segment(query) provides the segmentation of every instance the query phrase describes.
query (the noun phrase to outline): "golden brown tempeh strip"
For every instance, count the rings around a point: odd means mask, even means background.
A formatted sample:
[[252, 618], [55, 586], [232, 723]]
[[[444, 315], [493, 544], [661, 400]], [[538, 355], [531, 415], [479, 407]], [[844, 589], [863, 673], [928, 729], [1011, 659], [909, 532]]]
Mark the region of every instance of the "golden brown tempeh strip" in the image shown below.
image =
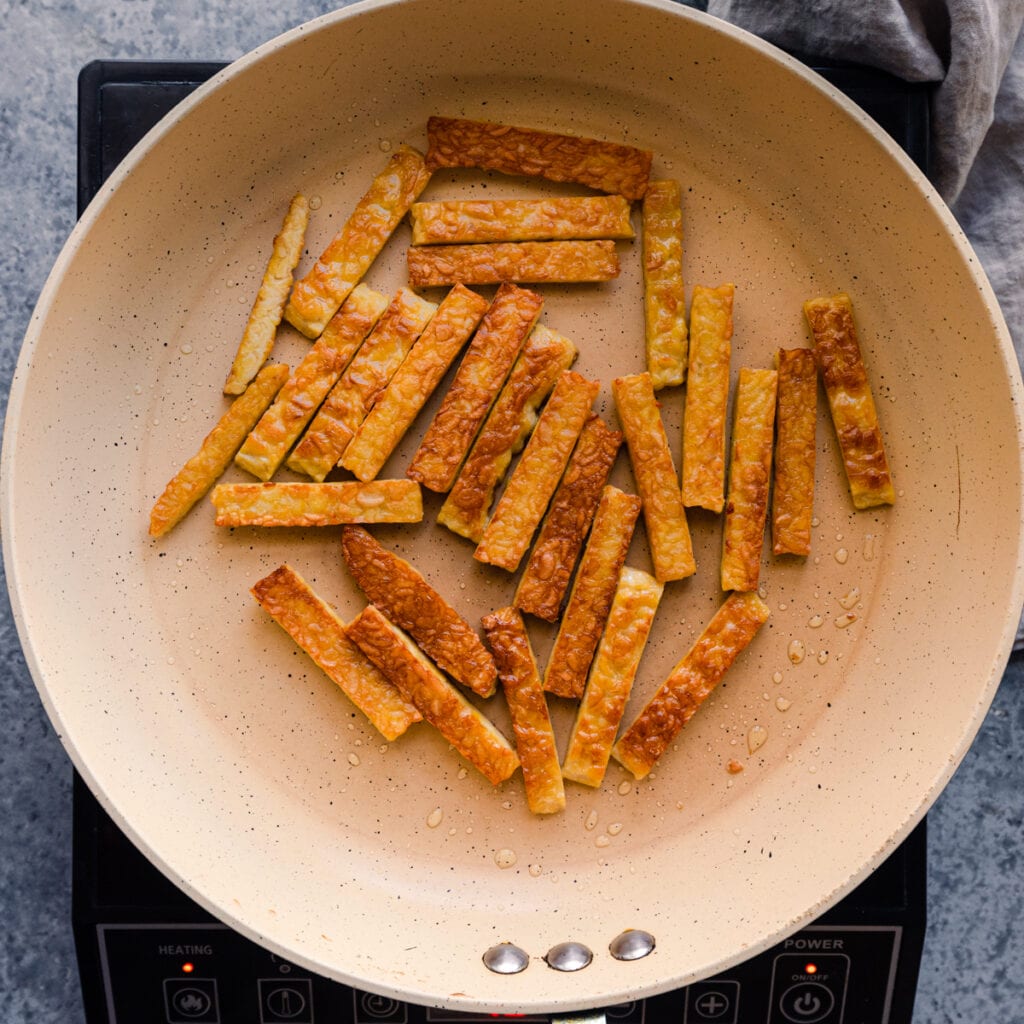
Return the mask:
[[630, 218], [630, 204], [624, 197], [617, 195], [532, 199], [415, 202], [410, 210], [413, 245], [610, 238], [615, 239], [633, 239], [634, 233]]
[[457, 479], [438, 515], [438, 522], [460, 535], [478, 543], [482, 539], [495, 489], [502, 479], [514, 453], [521, 448], [537, 420], [537, 409], [547, 396], [560, 374], [570, 366], [578, 353], [571, 341], [538, 323], [526, 342]]
[[361, 279], [409, 208], [426, 186], [430, 177], [421, 154], [410, 146], [399, 147], [359, 201], [345, 224], [324, 251], [314, 266], [294, 287], [284, 314], [286, 320], [311, 339], [319, 336], [349, 293]]
[[562, 768], [563, 776], [582, 784], [597, 787], [603, 781], [609, 758], [663, 590], [663, 585], [643, 571], [623, 566], [608, 619], [571, 732]]
[[485, 530], [473, 557], [480, 561], [499, 566], [511, 572], [516, 570], [531, 541], [565, 469], [600, 387], [598, 381], [588, 381], [576, 372], [565, 371], [558, 380]]
[[684, 383], [686, 377], [688, 340], [682, 260], [683, 256], [683, 232], [680, 184], [674, 180], [658, 180], [650, 183], [642, 204], [642, 230], [646, 360], [655, 390]]
[[411, 480], [373, 480], [366, 483], [353, 481], [314, 483], [284, 482], [221, 484], [214, 488], [211, 498], [216, 510], [215, 524], [219, 526], [302, 527], [332, 526], [353, 523], [419, 523], [424, 515], [420, 486]]
[[861, 509], [895, 502], [895, 493], [872, 394], [859, 346], [850, 297], [844, 292], [831, 297], [808, 300], [803, 308], [814, 337], [814, 355], [825, 388], [854, 506]]
[[691, 539], [676, 473], [650, 375], [646, 372], [613, 380], [612, 389], [644, 511], [644, 521], [657, 579], [662, 582], [688, 577], [696, 571]]
[[769, 615], [769, 609], [754, 591], [729, 595], [690, 650], [675, 667], [666, 680], [614, 746], [611, 754], [638, 779], [647, 775], [675, 737], [719, 683], [738, 655], [747, 647]]
[[458, 353], [472, 334], [488, 306], [487, 299], [461, 285], [455, 285], [443, 300], [435, 314], [357, 430], [339, 463], [361, 480], [371, 480], [379, 473], [423, 406], [440, 382]]
[[544, 679], [544, 689], [559, 696], [576, 699], [582, 695], [593, 657], [606, 624], [621, 570], [627, 556], [635, 525], [641, 509], [641, 500], [610, 485], [604, 488], [594, 522], [548, 662]]
[[628, 199], [641, 199], [647, 187], [653, 155], [650, 151], [620, 144], [526, 128], [472, 120], [431, 116], [427, 123], [428, 141], [427, 166], [432, 170], [444, 167], [478, 167], [518, 176], [537, 176], [556, 181], [580, 183], [604, 192], [621, 194]]
[[454, 379], [407, 470], [407, 475], [435, 492], [444, 493], [450, 489], [482, 423], [504, 383], [525, 341], [539, 318], [544, 299], [534, 292], [507, 283], [500, 285], [461, 362]]
[[562, 601], [599, 502], [602, 491], [623, 440], [621, 433], [610, 429], [598, 415], [594, 414], [586, 422], [552, 502], [516, 591], [514, 601], [515, 607], [552, 623], [558, 618]]
[[778, 375], [774, 370], [745, 368], [740, 369], [734, 405], [734, 422], [732, 438], [728, 494], [725, 511], [721, 568], [721, 586], [723, 590], [748, 591], [757, 589], [768, 504]]
[[237, 395], [242, 393], [270, 355], [292, 283], [294, 271], [301, 256], [309, 215], [309, 203], [305, 196], [298, 194], [291, 201], [280, 232], [274, 239], [271, 254], [224, 389], [225, 394]]
[[399, 288], [391, 303], [327, 397], [296, 447], [286, 461], [288, 467], [321, 482], [336, 464], [367, 413], [437, 309], [436, 305], [421, 298], [407, 288]]
[[778, 350], [775, 361], [778, 377], [775, 456], [772, 507], [773, 551], [777, 554], [808, 555], [810, 551], [816, 451], [817, 375], [813, 354], [810, 349], [800, 348], [789, 350]]
[[261, 480], [270, 480], [279, 466], [388, 304], [388, 298], [360, 284], [353, 291], [316, 343], [308, 351], [269, 409], [264, 414], [246, 439], [235, 458], [235, 464]]
[[350, 572], [371, 603], [380, 608], [391, 621], [411, 635], [429, 657], [451, 676], [483, 697], [494, 694], [497, 670], [493, 659], [470, 624], [406, 561], [380, 545], [369, 532], [359, 526], [347, 526], [342, 533], [342, 551]]
[[724, 505], [726, 462], [726, 422], [729, 384], [734, 286], [726, 283], [718, 288], [695, 287], [691, 301], [689, 337], [689, 363], [683, 425], [682, 478], [682, 496], [684, 505], [701, 507], [720, 513]]
[[313, 592], [304, 579], [288, 565], [283, 565], [251, 587], [251, 592], [259, 603], [366, 716], [388, 741], [396, 740], [410, 725], [423, 719], [421, 714], [373, 664], [369, 662], [349, 638], [344, 625], [333, 609]]
[[549, 711], [528, 636], [520, 614], [515, 608], [508, 607], [486, 616], [482, 620], [487, 640], [494, 654], [513, 725], [517, 751], [522, 767], [528, 806], [533, 814], [557, 813], [565, 808], [565, 793]]
[[413, 246], [406, 251], [409, 279], [411, 286], [421, 288], [461, 283], [481, 285], [505, 282], [532, 283], [582, 283], [608, 281], [618, 276], [620, 268], [614, 242], [610, 240], [584, 241], [514, 242], [471, 245]]
[[519, 759], [511, 745], [498, 729], [451, 684], [404, 633], [390, 622], [375, 606], [369, 605], [348, 626], [348, 635], [377, 667], [443, 736], [495, 786], [510, 777], [519, 765]]
[[247, 435], [272, 402], [289, 376], [289, 368], [281, 363], [263, 368], [249, 387], [231, 405], [205, 439], [196, 455], [189, 459], [167, 485], [151, 511], [149, 531], [151, 536], [158, 537], [170, 531], [209, 489], [227, 468]]

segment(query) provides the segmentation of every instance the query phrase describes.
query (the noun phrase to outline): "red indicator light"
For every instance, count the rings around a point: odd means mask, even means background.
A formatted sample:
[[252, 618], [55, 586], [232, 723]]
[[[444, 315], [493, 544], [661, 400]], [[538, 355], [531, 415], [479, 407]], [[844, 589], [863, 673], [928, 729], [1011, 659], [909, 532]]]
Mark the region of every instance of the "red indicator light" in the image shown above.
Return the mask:
[[807, 963], [805, 966], [805, 973], [812, 975], [817, 973], [818, 969], [816, 964], [812, 963]]
[[183, 973], [188, 974], [192, 973], [195, 969], [195, 965], [191, 962], [186, 962], [182, 965], [181, 969]]

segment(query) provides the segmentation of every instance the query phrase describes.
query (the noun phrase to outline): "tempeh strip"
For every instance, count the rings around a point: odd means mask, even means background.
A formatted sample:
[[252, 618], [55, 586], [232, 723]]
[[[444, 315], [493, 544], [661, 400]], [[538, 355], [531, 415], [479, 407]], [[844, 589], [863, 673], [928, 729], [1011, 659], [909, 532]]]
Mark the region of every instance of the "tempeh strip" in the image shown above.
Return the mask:
[[377, 480], [366, 483], [351, 481], [316, 483], [281, 482], [221, 484], [214, 488], [211, 498], [216, 510], [215, 524], [219, 526], [300, 527], [332, 526], [353, 523], [413, 523], [422, 521], [423, 509], [420, 486], [411, 480]]
[[309, 202], [303, 194], [297, 194], [291, 201], [279, 233], [274, 239], [271, 254], [224, 389], [224, 394], [235, 395], [241, 394], [256, 375], [270, 355], [292, 283], [294, 271], [301, 256], [309, 215]]
[[460, 473], [438, 515], [438, 522], [458, 534], [478, 543], [482, 538], [495, 490], [502, 479], [514, 453], [520, 449], [537, 421], [537, 410], [552, 388], [560, 374], [571, 365], [577, 354], [575, 346], [567, 339], [542, 325], [537, 325], [525, 344]]
[[437, 309], [436, 305], [421, 298], [407, 288], [399, 288], [393, 300], [325, 400], [300, 441], [286, 461], [288, 468], [307, 475], [318, 482], [322, 481], [336, 464], [367, 413]]
[[323, 252], [312, 269], [295, 284], [284, 313], [285, 319], [311, 339], [321, 334], [331, 318], [366, 272], [398, 224], [429, 181], [430, 173], [425, 166], [422, 154], [411, 147], [402, 145], [396, 151], [360, 200], [345, 224]]
[[639, 493], [643, 502], [644, 520], [656, 577], [661, 582], [686, 578], [696, 571], [691, 539], [672, 458], [649, 372], [613, 379], [612, 388]]
[[618, 195], [499, 200], [436, 201], [415, 203], [410, 210], [413, 245], [523, 241], [589, 239], [633, 239], [634, 233], [630, 218], [630, 204], [624, 197]]
[[405, 732], [409, 725], [422, 720], [422, 715], [359, 650], [347, 635], [345, 626], [334, 610], [314, 592], [297, 572], [286, 563], [255, 584], [250, 591], [260, 604], [365, 715], [386, 740], [393, 741]]
[[479, 561], [499, 566], [511, 572], [516, 570], [531, 541], [565, 469], [600, 387], [599, 382], [587, 380], [575, 372], [565, 371], [558, 380], [485, 530], [473, 557]]
[[247, 435], [272, 402], [289, 376], [289, 368], [283, 364], [275, 364], [263, 368], [249, 387], [231, 405], [204, 440], [198, 452], [188, 460], [167, 485], [151, 511], [149, 533], [155, 537], [163, 536], [177, 525], [227, 468]]
[[487, 299], [461, 285], [455, 285], [443, 300], [435, 314], [357, 430], [339, 462], [361, 480], [371, 480], [378, 474], [475, 329], [488, 306]]
[[451, 676], [483, 697], [489, 697], [494, 693], [497, 674], [495, 663], [474, 629], [408, 562], [386, 549], [366, 529], [350, 525], [342, 531], [342, 549], [347, 568], [370, 602], [380, 608], [389, 619], [411, 635], [429, 657]]
[[621, 144], [496, 123], [432, 116], [427, 123], [428, 141], [427, 166], [432, 170], [444, 167], [478, 167], [518, 176], [539, 176], [550, 180], [583, 184], [604, 192], [621, 194], [628, 199], [640, 199], [648, 186], [653, 152]]
[[646, 777], [678, 733], [717, 686], [738, 655], [748, 646], [769, 615], [769, 609], [755, 592], [730, 594], [708, 624], [694, 645], [675, 667], [662, 685], [613, 747], [612, 755], [638, 779]]
[[461, 362], [454, 378], [407, 471], [407, 475], [435, 492], [444, 493], [450, 489], [483, 421], [494, 402], [525, 342], [540, 315], [544, 300], [540, 295], [509, 283], [500, 285]]
[[612, 430], [594, 413], [586, 422], [551, 504], [514, 596], [515, 607], [552, 623], [558, 618], [562, 601], [599, 502], [602, 491], [623, 440], [620, 432]]
[[655, 390], [684, 383], [686, 377], [688, 340], [682, 260], [683, 256], [683, 232], [680, 184], [674, 180], [658, 180], [650, 183], [642, 204], [642, 230], [646, 360]]
[[682, 498], [685, 506], [697, 506], [720, 513], [724, 505], [726, 462], [726, 422], [729, 387], [734, 286], [726, 283], [717, 289], [695, 286], [691, 301], [689, 336], [689, 363], [683, 425], [682, 471]]
[[662, 594], [664, 586], [644, 571], [623, 566], [608, 619], [570, 735], [562, 768], [564, 777], [585, 785], [596, 787], [603, 781], [611, 751]]
[[817, 375], [813, 354], [809, 348], [778, 350], [775, 361], [778, 374], [778, 387], [772, 509], [773, 550], [775, 554], [808, 555], [810, 551], [816, 453]]
[[594, 655], [608, 618], [621, 570], [625, 562], [641, 506], [641, 499], [609, 485], [604, 488], [591, 531], [548, 662], [544, 679], [544, 689], [563, 697], [577, 699], [582, 695]]
[[774, 370], [745, 368], [740, 369], [735, 399], [728, 493], [725, 509], [721, 569], [721, 586], [723, 590], [748, 591], [757, 589], [768, 504], [778, 375]]
[[844, 292], [831, 297], [808, 300], [803, 308], [814, 337], [814, 355], [825, 388], [854, 506], [859, 509], [894, 503], [895, 493], [870, 385], [858, 342], [850, 297]]
[[519, 765], [519, 759], [511, 745], [498, 729], [451, 684], [408, 637], [374, 606], [369, 604], [347, 627], [348, 635], [377, 667], [443, 736], [495, 786], [510, 777]]
[[246, 439], [235, 458], [235, 464], [265, 482], [272, 477], [312, 417], [388, 304], [388, 298], [360, 284], [351, 294], [320, 337], [303, 358], [271, 407], [264, 414]]
[[584, 283], [608, 281], [618, 276], [620, 268], [614, 242], [610, 240], [514, 242], [471, 245], [413, 246], [407, 250], [407, 263], [410, 285], [421, 288], [461, 283], [481, 285], [505, 282], [532, 283]]
[[529, 639], [521, 615], [515, 608], [507, 607], [484, 617], [482, 621], [488, 643], [494, 653], [502, 686], [511, 715], [517, 751], [522, 767], [529, 810], [535, 814], [557, 813], [565, 808], [565, 793], [549, 711]]

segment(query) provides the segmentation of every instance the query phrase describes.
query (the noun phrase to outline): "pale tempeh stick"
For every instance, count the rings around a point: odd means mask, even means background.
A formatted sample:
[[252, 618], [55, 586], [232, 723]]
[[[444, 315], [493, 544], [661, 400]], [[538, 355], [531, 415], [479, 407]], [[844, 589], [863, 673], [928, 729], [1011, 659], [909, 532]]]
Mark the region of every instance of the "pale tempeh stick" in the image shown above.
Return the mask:
[[360, 284], [353, 291], [321, 336], [303, 358], [271, 407], [264, 414], [246, 439], [235, 458], [235, 464], [265, 482], [272, 477], [312, 417], [388, 304], [388, 298]]
[[410, 634], [425, 652], [448, 674], [483, 697], [490, 697], [495, 689], [497, 670], [493, 659], [470, 624], [406, 561], [380, 545], [367, 530], [357, 526], [347, 526], [342, 533], [342, 550], [347, 567], [370, 602], [380, 608], [390, 620]]
[[304, 473], [320, 483], [336, 464], [367, 413], [437, 309], [436, 305], [421, 298], [406, 288], [399, 288], [391, 303], [329, 394], [286, 463], [291, 470]]
[[495, 786], [510, 777], [519, 765], [519, 759], [511, 745], [495, 726], [450, 683], [409, 638], [374, 606], [369, 604], [347, 627], [348, 635], [362, 651], [439, 732]]
[[403, 145], [399, 147], [356, 206], [346, 223], [326, 248], [314, 266], [294, 287], [284, 313], [285, 319], [308, 337], [315, 338], [323, 331], [331, 318], [366, 272], [398, 224], [429, 181], [430, 174], [420, 153], [411, 147]]
[[857, 337], [850, 297], [844, 292], [831, 297], [809, 300], [804, 304], [805, 315], [813, 333], [815, 358], [826, 391], [853, 503], [859, 509], [894, 503], [896, 495], [884, 447], [876, 409]]
[[539, 294], [505, 282], [500, 285], [461, 362], [455, 376], [406, 473], [434, 492], [445, 493], [450, 489], [483, 421], [502, 387], [524, 343], [540, 315], [544, 300]]
[[511, 572], [516, 570], [531, 541], [565, 469], [600, 387], [598, 381], [588, 381], [576, 372], [565, 371], [558, 380], [483, 534], [473, 557], [479, 561], [499, 566]]
[[647, 187], [653, 155], [651, 151], [604, 141], [488, 122], [432, 116], [427, 123], [428, 141], [427, 164], [432, 171], [442, 167], [477, 167], [519, 176], [537, 176], [556, 181], [580, 183], [604, 192], [621, 194], [629, 199], [641, 198]]
[[606, 627], [593, 663], [569, 739], [562, 769], [564, 777], [589, 786], [599, 786], [603, 780], [610, 755], [663, 590], [663, 585], [648, 574], [628, 566], [623, 566]]
[[249, 387], [231, 405], [204, 440], [199, 450], [181, 469], [167, 485], [151, 511], [149, 533], [155, 537], [163, 536], [177, 525], [227, 468], [244, 439], [268, 407], [289, 376], [289, 368], [281, 363], [263, 368]]
[[471, 245], [413, 246], [407, 250], [408, 275], [411, 286], [422, 288], [460, 283], [483, 285], [505, 282], [532, 283], [584, 283], [608, 281], [618, 276], [620, 269], [614, 241], [609, 240], [584, 241], [516, 242]]
[[488, 306], [487, 299], [461, 285], [455, 285], [443, 300], [435, 314], [357, 430], [339, 462], [361, 480], [371, 480], [378, 474], [475, 329]]
[[506, 700], [510, 711], [517, 751], [522, 767], [529, 810], [535, 814], [557, 813], [565, 808], [565, 793], [549, 711], [529, 639], [521, 615], [515, 608], [507, 607], [484, 617], [482, 621], [488, 643], [493, 651]]
[[211, 498], [216, 510], [215, 524], [219, 526], [304, 527], [332, 526], [353, 523], [419, 523], [424, 515], [419, 485], [412, 481], [398, 480], [377, 480], [366, 483], [351, 481], [316, 483], [282, 482], [220, 484], [214, 488]]
[[593, 414], [584, 426], [563, 478], [554, 497], [515, 593], [514, 605], [524, 611], [551, 622], [558, 618], [562, 601], [609, 474], [623, 440], [621, 432], [610, 430], [599, 416]]
[[301, 256], [309, 215], [309, 203], [305, 196], [297, 194], [292, 200], [284, 219], [280, 233], [274, 238], [272, 252], [227, 380], [224, 387], [225, 394], [234, 395], [241, 394], [263, 365], [270, 354], [293, 280], [293, 274]]
[[544, 689], [559, 696], [576, 699], [582, 695], [593, 657], [606, 624], [621, 570], [625, 562], [641, 505], [641, 499], [609, 485], [604, 488], [587, 543], [545, 672]]
[[734, 422], [732, 438], [728, 494], [725, 510], [721, 568], [721, 586], [723, 590], [748, 591], [757, 589], [768, 504], [778, 375], [774, 370], [745, 368], [740, 369], [734, 405]]
[[691, 649], [674, 668], [669, 676], [613, 747], [612, 755], [637, 778], [646, 777], [678, 733], [717, 686], [738, 655], [748, 646], [769, 615], [769, 609], [755, 592], [729, 594]]
[[458, 477], [439, 513], [437, 521], [454, 532], [478, 543], [482, 538], [494, 493], [515, 453], [522, 446], [537, 420], [537, 409], [547, 396], [560, 374], [570, 367], [578, 352], [572, 342], [542, 325], [537, 325], [525, 344]]
[[683, 256], [683, 232], [680, 184], [674, 180], [658, 180], [650, 183], [642, 204], [642, 227], [646, 360], [655, 390], [684, 383], [686, 377], [688, 340], [682, 260]]
[[409, 725], [422, 720], [422, 715], [398, 690], [359, 650], [349, 638], [344, 625], [334, 610], [313, 592], [304, 579], [288, 565], [283, 565], [251, 587], [251, 593], [261, 605], [363, 713], [388, 741], [393, 741], [405, 732]]
[[817, 373], [812, 351], [805, 348], [778, 350], [775, 359], [778, 376], [778, 389], [772, 507], [773, 550], [775, 554], [791, 554], [805, 556], [810, 553], [816, 452]]
[[633, 239], [634, 233], [630, 218], [630, 204], [624, 197], [617, 195], [602, 196], [557, 197], [538, 199], [441, 201], [415, 203], [410, 210], [413, 245], [610, 238], [615, 239]]
[[696, 285], [691, 300], [689, 338], [689, 363], [683, 425], [682, 475], [682, 496], [684, 505], [701, 507], [720, 513], [724, 505], [726, 461], [726, 422], [729, 386], [734, 285], [726, 284], [714, 289]]
[[613, 379], [612, 388], [620, 421], [622, 425], [638, 490], [643, 503], [644, 520], [656, 577], [661, 582], [686, 578], [696, 571], [690, 534], [674, 465], [649, 373]]

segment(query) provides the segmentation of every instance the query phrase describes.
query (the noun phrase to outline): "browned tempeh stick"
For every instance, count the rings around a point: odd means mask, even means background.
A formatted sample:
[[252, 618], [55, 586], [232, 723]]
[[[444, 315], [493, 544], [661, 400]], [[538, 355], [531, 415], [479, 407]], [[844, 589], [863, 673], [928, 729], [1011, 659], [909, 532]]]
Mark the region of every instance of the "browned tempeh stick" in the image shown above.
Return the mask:
[[778, 388], [772, 510], [773, 550], [775, 554], [790, 554], [806, 556], [810, 553], [816, 452], [817, 372], [811, 349], [799, 348], [790, 350], [778, 350], [776, 357]]

